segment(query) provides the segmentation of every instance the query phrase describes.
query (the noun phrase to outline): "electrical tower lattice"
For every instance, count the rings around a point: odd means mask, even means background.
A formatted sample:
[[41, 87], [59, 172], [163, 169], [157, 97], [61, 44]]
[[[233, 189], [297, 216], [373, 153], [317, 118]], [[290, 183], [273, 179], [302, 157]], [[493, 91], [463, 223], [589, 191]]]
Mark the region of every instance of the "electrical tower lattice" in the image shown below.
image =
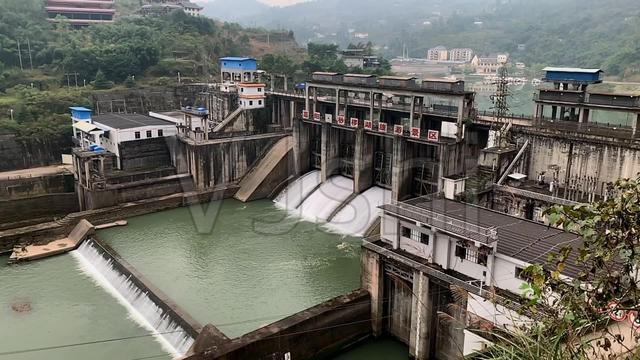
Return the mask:
[[494, 124], [491, 129], [495, 131], [496, 137], [496, 146], [505, 147], [509, 144], [508, 133], [511, 125], [509, 115], [509, 110], [508, 99], [510, 95], [509, 90], [509, 86], [508, 71], [506, 65], [503, 65], [498, 68], [498, 72], [493, 84], [496, 85], [496, 93], [490, 97], [493, 104]]

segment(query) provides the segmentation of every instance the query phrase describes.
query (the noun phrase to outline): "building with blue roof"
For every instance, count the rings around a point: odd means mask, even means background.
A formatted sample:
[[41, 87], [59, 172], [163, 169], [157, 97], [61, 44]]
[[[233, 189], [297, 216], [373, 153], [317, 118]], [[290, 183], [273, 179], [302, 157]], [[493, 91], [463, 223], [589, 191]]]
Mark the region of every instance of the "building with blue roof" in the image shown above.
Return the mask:
[[259, 78], [258, 72], [257, 59], [246, 57], [224, 57], [220, 59], [221, 79], [223, 83], [243, 83], [241, 82], [250, 83], [257, 82]]
[[[595, 122], [601, 127], [610, 127], [616, 129], [626, 129], [631, 135], [635, 137], [640, 127], [640, 94], [629, 94], [613, 93], [608, 90], [596, 89], [599, 83], [603, 82], [602, 76], [603, 70], [595, 68], [591, 69], [559, 67], [547, 67], [543, 69], [545, 73], [543, 80], [554, 85], [541, 87], [535, 97], [536, 108], [535, 106], [534, 120], [541, 124], [549, 124], [570, 127], [572, 123], [583, 127], [590, 123]], [[624, 114], [627, 121], [621, 122], [614, 117]], [[609, 123], [609, 118], [614, 120]]]

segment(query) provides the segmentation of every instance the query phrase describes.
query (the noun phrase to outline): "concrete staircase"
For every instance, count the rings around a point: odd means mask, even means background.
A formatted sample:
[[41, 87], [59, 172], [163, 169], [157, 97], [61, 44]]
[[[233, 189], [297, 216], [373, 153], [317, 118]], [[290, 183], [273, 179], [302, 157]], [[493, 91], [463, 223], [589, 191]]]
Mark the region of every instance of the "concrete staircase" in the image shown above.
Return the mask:
[[239, 107], [228, 116], [221, 122], [214, 127], [213, 132], [218, 132], [223, 130], [236, 118], [242, 113], [244, 109], [240, 107]]
[[290, 176], [290, 172], [293, 170], [291, 165], [293, 145], [293, 136], [288, 136], [281, 139], [271, 147], [258, 163], [247, 173], [240, 183], [240, 188], [234, 197], [238, 200], [245, 202], [267, 197], [272, 191], [274, 187], [278, 186], [282, 181]]

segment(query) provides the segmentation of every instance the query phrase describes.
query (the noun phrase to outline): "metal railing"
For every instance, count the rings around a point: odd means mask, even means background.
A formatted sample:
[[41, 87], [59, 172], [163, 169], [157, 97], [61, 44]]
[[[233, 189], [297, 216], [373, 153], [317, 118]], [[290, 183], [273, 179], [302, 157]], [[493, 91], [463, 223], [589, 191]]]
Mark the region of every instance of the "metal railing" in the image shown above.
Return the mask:
[[440, 213], [430, 210], [424, 207], [413, 205], [422, 201], [428, 202], [433, 200], [433, 196], [429, 195], [403, 202], [393, 201], [391, 204], [385, 205], [385, 208], [401, 216], [410, 218], [435, 227], [440, 229], [460, 236], [487, 244], [498, 240], [497, 227], [484, 227]]

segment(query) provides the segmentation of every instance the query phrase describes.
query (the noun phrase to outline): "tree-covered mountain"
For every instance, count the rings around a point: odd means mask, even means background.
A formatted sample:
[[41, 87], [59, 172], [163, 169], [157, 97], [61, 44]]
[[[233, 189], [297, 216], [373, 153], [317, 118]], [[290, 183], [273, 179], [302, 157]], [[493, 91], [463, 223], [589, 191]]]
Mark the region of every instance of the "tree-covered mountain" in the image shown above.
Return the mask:
[[412, 57], [425, 57], [428, 48], [440, 45], [448, 47], [469, 47], [481, 54], [509, 52], [514, 60], [532, 64], [567, 66], [603, 67], [609, 75], [640, 76], [640, 11], [637, 0], [387, 0], [317, 0], [283, 8], [267, 8], [257, 14], [237, 17], [242, 23], [270, 27], [284, 27], [293, 29], [299, 42], [334, 42], [344, 47], [351, 42], [358, 41], [356, 34], [369, 34], [366, 40], [375, 42], [387, 56], [400, 56], [405, 45]]

